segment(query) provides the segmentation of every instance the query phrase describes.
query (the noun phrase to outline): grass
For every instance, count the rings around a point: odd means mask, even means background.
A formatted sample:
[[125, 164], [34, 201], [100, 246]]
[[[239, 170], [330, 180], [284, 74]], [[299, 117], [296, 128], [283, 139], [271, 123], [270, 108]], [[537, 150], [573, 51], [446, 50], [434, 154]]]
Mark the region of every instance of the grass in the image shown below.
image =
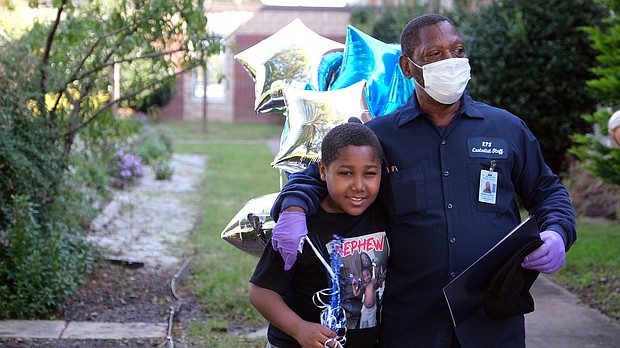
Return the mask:
[[[157, 126], [167, 128], [175, 139], [174, 152], [200, 154], [208, 156], [206, 177], [202, 186], [204, 191], [204, 212], [201, 225], [192, 237], [196, 254], [192, 262], [191, 271], [193, 275], [190, 286], [203, 304], [208, 320], [195, 322], [187, 329], [190, 337], [198, 346], [213, 347], [265, 347], [266, 339], [245, 339], [240, 334], [265, 326], [266, 322], [250, 304], [247, 298], [248, 281], [258, 259], [234, 247], [220, 238], [221, 232], [248, 200], [265, 194], [279, 191], [279, 171], [270, 166], [275, 154], [267, 147], [265, 140], [280, 137], [283, 128], [279, 125], [210, 123], [208, 133], [201, 133], [201, 123], [191, 122], [177, 123], [162, 123]], [[193, 139], [185, 143], [183, 139]], [[197, 138], [204, 141], [196, 143]]]
[[[282, 130], [281, 125], [210, 123], [208, 133], [202, 133], [200, 122], [172, 122], [157, 125], [167, 128], [176, 139], [174, 152], [202, 154], [208, 156], [207, 172], [204, 184], [204, 214], [202, 224], [192, 239], [198, 254], [193, 260], [191, 288], [203, 302], [208, 320], [193, 323], [188, 330], [190, 337], [198, 345], [212, 347], [265, 347], [265, 339], [245, 339], [240, 334], [267, 324], [247, 300], [248, 280], [258, 259], [237, 249], [220, 238], [221, 231], [248, 200], [267, 193], [277, 192], [279, 188], [279, 172], [270, 166], [274, 156], [264, 142], [270, 138], [279, 138]], [[551, 276], [553, 280], [574, 292], [585, 302], [599, 309], [611, 318], [620, 319], [620, 257], [618, 253], [620, 245], [620, 222], [580, 221], [578, 223], [578, 240], [569, 252], [566, 266], [562, 270]], [[184, 143], [183, 139], [192, 139]]]
[[[222, 140], [233, 141], [252, 141], [263, 140], [275, 137], [279, 138], [282, 131], [282, 125], [252, 124], [241, 124], [243, 123], [230, 124], [218, 123], [212, 122], [208, 124], [208, 132], [202, 133], [202, 122], [183, 121], [185, 122], [164, 122], [157, 124], [160, 128], [162, 127], [169, 131], [175, 138], [186, 139], [200, 139], [208, 141]], [[257, 117], [262, 117], [258, 114]]]
[[578, 239], [567, 254], [567, 262], [561, 270], [550, 276], [554, 281], [564, 286], [579, 296], [581, 300], [591, 305], [615, 320], [620, 320], [620, 253], [620, 225], [618, 221], [612, 222], [578, 221], [577, 229]]

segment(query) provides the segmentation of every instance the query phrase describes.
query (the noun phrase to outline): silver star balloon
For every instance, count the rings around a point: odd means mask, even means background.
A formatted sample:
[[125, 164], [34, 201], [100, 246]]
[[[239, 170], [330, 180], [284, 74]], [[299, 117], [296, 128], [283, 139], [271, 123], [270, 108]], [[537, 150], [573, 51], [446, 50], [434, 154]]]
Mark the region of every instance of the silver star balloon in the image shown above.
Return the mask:
[[274, 34], [255, 45], [233, 56], [245, 69], [255, 82], [255, 110], [256, 114], [281, 110], [285, 107], [282, 91], [284, 87], [291, 87], [301, 89], [319, 90], [318, 69], [324, 54], [336, 50], [344, 50], [344, 44], [326, 38], [314, 32], [304, 25], [300, 19], [296, 19]]
[[260, 256], [271, 235], [272, 230], [275, 224], [270, 215], [270, 211], [279, 192], [276, 192], [257, 197], [250, 200], [243, 207], [231, 220], [221, 233], [221, 238], [225, 240], [237, 248], [249, 254], [256, 256]]
[[362, 80], [348, 87], [327, 91], [314, 91], [297, 89], [290, 87], [284, 88], [283, 93], [287, 111], [287, 117], [285, 127], [287, 134], [281, 144], [280, 149], [271, 165], [276, 168], [286, 171], [290, 173], [305, 169], [311, 162], [319, 160], [321, 143], [325, 134], [337, 125], [347, 122], [350, 117], [357, 117], [364, 122], [370, 119], [366, 105], [365, 90], [366, 81]]

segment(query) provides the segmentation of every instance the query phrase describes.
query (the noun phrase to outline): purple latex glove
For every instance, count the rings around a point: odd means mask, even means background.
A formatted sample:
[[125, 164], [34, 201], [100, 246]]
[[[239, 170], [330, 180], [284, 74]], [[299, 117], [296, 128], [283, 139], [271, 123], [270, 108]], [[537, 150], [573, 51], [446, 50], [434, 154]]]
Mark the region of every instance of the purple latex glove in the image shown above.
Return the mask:
[[552, 273], [560, 269], [564, 264], [566, 259], [565, 246], [562, 236], [558, 233], [552, 230], [548, 230], [540, 233], [540, 236], [544, 244], [526, 256], [521, 266], [527, 269], [537, 270], [537, 271], [548, 274]]
[[278, 222], [277, 222], [272, 231], [272, 239], [271, 239], [273, 248], [280, 253], [285, 263], [284, 268], [285, 270], [289, 270], [293, 265], [297, 258], [297, 253], [302, 251], [305, 236], [307, 235], [306, 216], [304, 212], [292, 211], [287, 211], [285, 210], [280, 213]]

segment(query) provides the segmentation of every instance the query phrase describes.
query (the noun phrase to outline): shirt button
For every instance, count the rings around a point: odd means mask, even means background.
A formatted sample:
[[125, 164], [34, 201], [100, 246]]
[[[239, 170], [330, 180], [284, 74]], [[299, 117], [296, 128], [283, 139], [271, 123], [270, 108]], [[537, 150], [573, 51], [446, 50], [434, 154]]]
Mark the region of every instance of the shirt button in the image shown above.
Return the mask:
[[446, 141], [445, 140], [441, 140], [441, 145], [445, 145], [446, 143]]
[[449, 176], [449, 171], [445, 170], [447, 171], [444, 171], [443, 175], [446, 177]]
[[453, 206], [450, 202], [447, 206], [448, 209], [452, 209], [453, 207]]
[[451, 272], [450, 275], [450, 277], [454, 278], [456, 276], [456, 272]]
[[456, 241], [456, 239], [455, 238], [451, 238], [450, 241], [451, 243], [455, 243]]

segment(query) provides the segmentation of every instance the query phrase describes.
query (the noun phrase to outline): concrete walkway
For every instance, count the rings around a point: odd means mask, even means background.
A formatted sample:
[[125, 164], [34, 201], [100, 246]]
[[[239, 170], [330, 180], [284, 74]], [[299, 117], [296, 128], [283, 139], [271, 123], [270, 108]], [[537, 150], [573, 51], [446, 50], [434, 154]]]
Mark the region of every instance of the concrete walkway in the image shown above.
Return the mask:
[[87, 322], [77, 322], [34, 320], [30, 321], [26, 320], [9, 320], [7, 321], [0, 321], [0, 337], [16, 338], [57, 339], [115, 339], [152, 338], [166, 338], [167, 332], [167, 326], [164, 324], [142, 323], [137, 322], [127, 323]]
[[[535, 348], [558, 348], [618, 347], [620, 342], [620, 325], [596, 310], [580, 302], [576, 296], [541, 275], [534, 285], [531, 292], [535, 300], [536, 309], [533, 313], [526, 315], [527, 346]], [[4, 337], [64, 339], [121, 339], [166, 337], [166, 328], [165, 324], [141, 323], [107, 323], [85, 322], [45, 321], [27, 321], [12, 320], [8, 321], [0, 321], [0, 338]], [[262, 330], [249, 336], [265, 336], [267, 330]]]
[[526, 316], [526, 342], [528, 347], [541, 348], [550, 348], [554, 347], [571, 348], [606, 347], [620, 347], [620, 324], [613, 321], [599, 311], [583, 303], [572, 293], [543, 276], [540, 276], [531, 289], [531, 293], [535, 301], [535, 311]]

